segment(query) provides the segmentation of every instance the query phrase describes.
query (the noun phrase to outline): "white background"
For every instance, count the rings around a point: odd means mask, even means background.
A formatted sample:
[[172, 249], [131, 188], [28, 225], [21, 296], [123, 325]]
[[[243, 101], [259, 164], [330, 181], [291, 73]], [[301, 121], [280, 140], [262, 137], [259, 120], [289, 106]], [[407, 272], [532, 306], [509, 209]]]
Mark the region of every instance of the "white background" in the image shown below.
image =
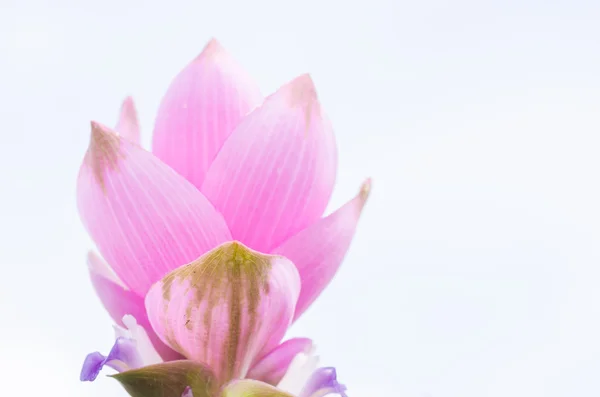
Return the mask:
[[0, 0], [0, 394], [8, 396], [125, 396], [115, 381], [102, 376], [94, 383], [78, 383], [81, 361], [90, 350], [108, 351], [112, 343], [111, 323], [91, 289], [83, 259], [91, 243], [79, 222], [75, 204], [75, 178], [89, 139], [89, 119], [113, 125], [123, 96], [133, 94], [141, 115], [144, 140], [148, 145], [156, 108], [170, 80], [214, 35], [257, 79], [266, 94], [302, 72], [311, 72], [326, 112], [334, 122], [340, 151], [339, 177], [330, 211], [354, 195], [364, 177], [373, 176], [373, 191], [346, 262], [329, 288], [290, 332], [314, 338], [325, 363], [336, 366], [352, 397], [404, 396], [417, 397], [563, 397], [600, 395], [600, 51], [600, 3], [595, 1], [509, 0], [503, 1], [305, 0], [201, 1], [115, 0], [85, 1]]

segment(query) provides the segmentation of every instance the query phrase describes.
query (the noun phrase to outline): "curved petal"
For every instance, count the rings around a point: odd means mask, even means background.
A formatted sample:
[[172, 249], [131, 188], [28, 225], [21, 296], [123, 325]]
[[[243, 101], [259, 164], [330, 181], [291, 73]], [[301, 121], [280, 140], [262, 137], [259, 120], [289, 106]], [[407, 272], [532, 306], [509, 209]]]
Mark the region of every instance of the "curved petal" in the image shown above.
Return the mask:
[[128, 288], [125, 285], [118, 277], [111, 267], [99, 256], [93, 251], [89, 251], [87, 255], [87, 261], [88, 269], [92, 278], [92, 282], [94, 282], [94, 278], [101, 277], [121, 287], [125, 290]]
[[259, 380], [274, 385], [279, 383], [286, 373], [294, 357], [300, 353], [309, 353], [313, 348], [313, 344], [311, 339], [305, 338], [294, 338], [286, 341], [276, 347], [255, 363], [250, 370], [247, 376], [252, 379]]
[[295, 264], [298, 269], [302, 284], [300, 296], [296, 307], [295, 320], [306, 310], [333, 278], [339, 267], [350, 245], [356, 229], [361, 212], [368, 197], [371, 187], [371, 183], [368, 179], [362, 186], [358, 195], [335, 212], [303, 230], [273, 250], [273, 253], [279, 254], [288, 258]]
[[[123, 316], [121, 322], [123, 326], [116, 325], [114, 326], [116, 338], [123, 337], [135, 340], [138, 352], [145, 366], [148, 365], [159, 363], [164, 361], [152, 343], [150, 339], [149, 335], [144, 326], [138, 324], [137, 319], [132, 315], [128, 314]], [[146, 327], [154, 336], [155, 335], [150, 327]], [[178, 355], [172, 359], [181, 359], [181, 356]], [[171, 353], [175, 353], [172, 349]]]
[[341, 384], [337, 381], [337, 375], [335, 367], [324, 367], [316, 370], [309, 379], [303, 389], [298, 395], [300, 397], [323, 397], [332, 394], [337, 394], [343, 397], [347, 397], [346, 392], [345, 394], [346, 389], [345, 385]]
[[140, 326], [145, 330], [152, 344], [156, 350], [164, 360], [174, 360], [182, 357], [163, 343], [153, 331], [148, 321], [144, 303], [144, 299], [132, 291], [128, 290], [116, 276], [112, 271], [106, 262], [93, 252], [88, 252], [87, 261], [91, 280], [96, 293], [114, 322], [123, 328], [127, 325], [123, 323], [123, 318], [128, 315], [132, 316], [138, 321]]
[[289, 237], [320, 218], [332, 193], [336, 172], [337, 154], [333, 132], [320, 107], [312, 80], [308, 75], [303, 75], [284, 86], [266, 100], [263, 105], [244, 118], [226, 142], [210, 167], [201, 190], [223, 215], [230, 228], [233, 238], [259, 251], [268, 252]]
[[118, 121], [115, 130], [119, 135], [138, 145], [140, 144], [140, 129], [138, 117], [134, 102], [131, 97], [127, 97], [122, 104]]
[[138, 368], [144, 364], [137, 350], [136, 342], [134, 340], [120, 337], [115, 342], [109, 354], [105, 356], [98, 352], [91, 353], [86, 356], [80, 375], [80, 381], [94, 381], [99, 373], [105, 365], [119, 372], [125, 371], [131, 369]]
[[221, 384], [233, 378], [243, 378], [247, 373], [252, 362], [278, 344], [290, 324], [300, 287], [297, 271], [294, 265], [283, 257], [260, 254], [235, 241], [223, 244], [191, 263], [173, 271], [151, 288], [146, 298], [146, 306], [151, 325], [162, 340], [187, 358], [204, 363], [212, 369]]
[[207, 45], [200, 55], [181, 71], [171, 84], [160, 106], [157, 116], [153, 138], [153, 153], [196, 186], [200, 188], [207, 170], [223, 144], [243, 116], [261, 103], [263, 99], [258, 86], [233, 58], [213, 38]]
[[319, 357], [314, 354], [315, 350], [314, 348], [307, 352], [301, 352], [296, 355], [291, 362], [286, 373], [277, 385], [278, 388], [297, 396], [303, 389], [306, 383], [317, 368], [319, 363]]
[[221, 394], [221, 397], [294, 397], [293, 395], [283, 391], [271, 385], [256, 380], [244, 379], [242, 380], [236, 380], [231, 382], [224, 388]]
[[230, 240], [230, 234], [222, 217], [196, 188], [151, 154], [97, 123], [93, 123], [90, 145], [80, 170], [77, 185], [78, 206], [83, 223], [103, 256], [111, 265], [116, 274], [131, 290], [143, 297], [151, 285], [171, 270], [191, 261], [224, 241]]
[[[124, 326], [115, 326], [115, 342], [108, 356], [104, 356], [98, 352], [90, 353], [86, 358], [82, 367], [80, 378], [83, 381], [94, 381], [104, 366], [108, 366], [120, 372], [126, 371], [140, 367], [157, 364], [164, 361], [153, 346], [145, 329], [137, 323], [136, 319], [131, 315], [125, 315], [121, 322]], [[182, 357], [178, 356], [174, 359], [179, 359]]]
[[127, 314], [131, 314], [137, 318], [146, 317], [143, 298], [126, 288], [115, 275], [111, 274], [111, 268], [96, 254], [89, 251], [87, 259], [88, 266], [93, 287], [103, 304], [106, 310], [117, 324], [122, 325], [121, 318]]

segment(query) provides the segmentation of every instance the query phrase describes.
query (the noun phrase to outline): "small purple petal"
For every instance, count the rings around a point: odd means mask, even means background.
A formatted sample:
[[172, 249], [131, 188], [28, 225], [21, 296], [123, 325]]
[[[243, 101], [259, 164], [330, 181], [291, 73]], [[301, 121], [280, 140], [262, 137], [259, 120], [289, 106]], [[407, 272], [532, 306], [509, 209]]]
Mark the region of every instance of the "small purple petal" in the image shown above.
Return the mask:
[[139, 355], [135, 341], [124, 337], [118, 337], [107, 357], [98, 352], [88, 354], [83, 364], [80, 376], [80, 381], [94, 381], [104, 366], [106, 365], [120, 372], [142, 366], [142, 361]]
[[318, 369], [312, 374], [299, 396], [300, 397], [319, 397], [331, 394], [338, 394], [343, 397], [347, 397], [346, 392], [346, 387], [338, 382], [335, 367], [323, 367]]
[[82, 367], [80, 378], [81, 381], [94, 381], [100, 371], [100, 369], [105, 361], [106, 357], [98, 352], [94, 352], [87, 355]]
[[182, 397], [193, 397], [193, 394], [190, 386], [187, 386], [184, 390], [181, 396]]

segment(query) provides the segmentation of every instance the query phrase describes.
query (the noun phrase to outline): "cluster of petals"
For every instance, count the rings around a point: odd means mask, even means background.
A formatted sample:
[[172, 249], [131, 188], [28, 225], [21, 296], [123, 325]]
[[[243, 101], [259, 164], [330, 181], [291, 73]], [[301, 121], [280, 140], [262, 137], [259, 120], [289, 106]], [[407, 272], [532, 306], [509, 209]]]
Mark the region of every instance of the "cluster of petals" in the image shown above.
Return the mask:
[[[242, 396], [252, 392], [310, 397], [332, 393], [345, 394], [333, 368], [318, 368], [311, 339], [301, 337], [283, 341], [287, 329], [315, 300], [333, 278], [348, 249], [370, 189], [370, 180], [365, 181], [354, 198], [327, 216], [323, 215], [336, 182], [337, 152], [333, 130], [317, 98], [315, 87], [309, 75], [298, 76], [264, 99], [254, 82], [214, 38], [197, 57], [175, 77], [164, 97], [156, 117], [151, 152], [141, 147], [138, 115], [131, 97], [124, 101], [115, 129], [92, 121], [90, 144], [81, 166], [77, 182], [77, 199], [80, 216], [99, 253], [89, 252], [88, 265], [94, 290], [115, 322], [116, 341], [109, 354], [91, 353], [85, 360], [80, 379], [93, 381], [105, 364], [123, 374], [173, 361], [201, 363], [222, 396]], [[194, 395], [193, 387], [183, 387], [176, 397]]]

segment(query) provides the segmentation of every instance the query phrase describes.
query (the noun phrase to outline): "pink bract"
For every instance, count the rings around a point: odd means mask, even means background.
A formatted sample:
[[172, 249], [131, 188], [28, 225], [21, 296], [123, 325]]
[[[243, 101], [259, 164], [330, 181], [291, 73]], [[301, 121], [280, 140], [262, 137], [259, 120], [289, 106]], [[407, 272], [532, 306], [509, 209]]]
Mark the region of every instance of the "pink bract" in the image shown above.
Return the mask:
[[[138, 116], [132, 98], [125, 99], [115, 130], [93, 121], [90, 143], [77, 180], [77, 201], [82, 220], [104, 260], [93, 254], [89, 258], [91, 277], [99, 297], [116, 322], [125, 314], [134, 315], [163, 359], [171, 360], [182, 356], [208, 364], [221, 382], [253, 374], [256, 379], [275, 382], [282, 377], [293, 356], [311, 344], [309, 339], [292, 340], [278, 346], [288, 326], [304, 312], [333, 278], [349, 247], [370, 189], [370, 180], [364, 183], [357, 196], [327, 217], [322, 217], [335, 185], [337, 153], [333, 130], [319, 102], [314, 84], [308, 74], [297, 77], [266, 98], [262, 97], [257, 85], [215, 40], [211, 40], [202, 53], [180, 72], [169, 88], [159, 108], [150, 152], [141, 148]], [[193, 294], [198, 288], [198, 279], [190, 276], [191, 269], [206, 269], [206, 254], [239, 250], [246, 256], [242, 268], [249, 272], [246, 278], [226, 277], [219, 281], [222, 294], [219, 303], [207, 303]], [[240, 302], [240, 329], [245, 337], [235, 339], [236, 346], [228, 353], [223, 350], [225, 334], [231, 330], [229, 283], [239, 282], [249, 288], [257, 271], [252, 260], [270, 264], [260, 280], [264, 285], [253, 307]], [[167, 282], [171, 296], [166, 299], [163, 291]], [[208, 312], [212, 317], [212, 324], [204, 322]], [[229, 357], [235, 357], [236, 363], [223, 363]], [[214, 259], [210, 266], [221, 266]], [[172, 274], [187, 275], [176, 279]]]

